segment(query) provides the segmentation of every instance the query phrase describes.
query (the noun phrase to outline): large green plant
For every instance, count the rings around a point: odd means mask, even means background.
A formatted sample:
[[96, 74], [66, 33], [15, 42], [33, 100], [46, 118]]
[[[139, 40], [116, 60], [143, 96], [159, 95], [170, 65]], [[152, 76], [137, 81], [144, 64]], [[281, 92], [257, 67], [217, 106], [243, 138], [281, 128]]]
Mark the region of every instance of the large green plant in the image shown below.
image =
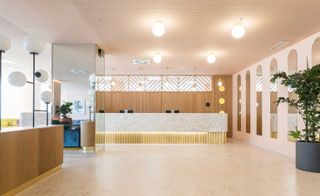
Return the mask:
[[73, 104], [72, 102], [66, 102], [60, 106], [56, 106], [56, 112], [63, 115], [61, 116], [64, 118], [68, 117], [67, 116], [67, 114], [71, 114], [72, 112], [72, 108], [71, 108]]
[[320, 116], [320, 63], [310, 68], [308, 67], [305, 71], [300, 71], [290, 75], [288, 75], [284, 72], [276, 73], [271, 80], [271, 82], [275, 82], [277, 79], [281, 79], [281, 84], [291, 89], [297, 95], [297, 99], [292, 99], [283, 97], [279, 97], [277, 101], [278, 106], [281, 103], [286, 103], [290, 106], [297, 109], [299, 114], [301, 115], [305, 124], [305, 128], [300, 131], [297, 128], [294, 132], [293, 130], [289, 132], [289, 135], [299, 140], [307, 142], [319, 142]]

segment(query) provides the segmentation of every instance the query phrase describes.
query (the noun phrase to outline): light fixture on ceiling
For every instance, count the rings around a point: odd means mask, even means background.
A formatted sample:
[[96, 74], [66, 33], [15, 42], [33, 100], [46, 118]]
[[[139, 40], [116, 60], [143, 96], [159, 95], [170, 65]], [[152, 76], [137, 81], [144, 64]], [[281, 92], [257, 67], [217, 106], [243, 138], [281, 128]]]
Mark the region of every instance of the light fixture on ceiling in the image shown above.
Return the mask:
[[280, 41], [268, 49], [270, 50], [279, 49], [284, 47], [290, 43], [291, 42], [287, 40], [284, 40]]
[[209, 54], [207, 57], [207, 61], [210, 65], [211, 64], [215, 63], [216, 59], [216, 56], [213, 54]]
[[156, 21], [158, 22], [154, 22], [152, 28], [152, 32], [154, 36], [160, 37], [164, 35], [165, 31], [165, 25], [160, 21]]
[[162, 56], [159, 54], [155, 54], [153, 57], [153, 59], [154, 63], [158, 63], [157, 64], [161, 63], [162, 59]]
[[143, 65], [150, 64], [150, 59], [144, 58], [135, 58], [137, 59], [133, 59], [132, 62], [133, 64], [138, 65]]
[[245, 35], [246, 31], [246, 29], [242, 21], [242, 19], [239, 20], [241, 21], [235, 24], [234, 25], [232, 29], [232, 35], [235, 39], [239, 39], [243, 37]]
[[82, 68], [74, 68], [76, 69], [71, 69], [70, 72], [77, 75], [81, 75], [88, 74], [88, 71]]

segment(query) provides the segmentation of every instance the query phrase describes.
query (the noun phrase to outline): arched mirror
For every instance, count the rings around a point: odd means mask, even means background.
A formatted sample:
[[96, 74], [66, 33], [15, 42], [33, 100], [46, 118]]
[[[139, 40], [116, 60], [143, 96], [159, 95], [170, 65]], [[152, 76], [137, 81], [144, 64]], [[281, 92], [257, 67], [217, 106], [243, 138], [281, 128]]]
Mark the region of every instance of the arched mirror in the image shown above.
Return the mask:
[[242, 76], [238, 75], [237, 80], [237, 100], [238, 98], [237, 105], [237, 130], [240, 131], [241, 131], [241, 77]]
[[251, 117], [250, 112], [250, 73], [248, 70], [246, 73], [246, 132], [249, 133], [250, 133], [251, 128], [250, 125], [250, 115]]
[[257, 68], [256, 73], [256, 109], [257, 118], [255, 119], [257, 120], [256, 125], [256, 134], [258, 135], [262, 135], [262, 100], [263, 78], [262, 67], [260, 64]]
[[[288, 56], [288, 69], [287, 73], [290, 75], [291, 74], [293, 74], [298, 71], [298, 55], [296, 50], [291, 50]], [[293, 130], [295, 130], [297, 126], [298, 116], [298, 112], [295, 108], [288, 106], [288, 131]], [[297, 95], [291, 91], [293, 90], [289, 88], [288, 89], [288, 97], [291, 99], [297, 99]], [[293, 139], [289, 137], [288, 136], [289, 141], [293, 141]]]
[[[270, 82], [270, 134], [271, 138], [277, 138], [277, 131], [278, 125], [277, 121], [278, 117], [278, 109], [276, 101], [277, 101], [278, 95], [278, 86], [277, 81], [273, 83]], [[270, 68], [270, 80], [278, 71], [278, 67], [276, 58], [271, 61]]]
[[320, 64], [320, 38], [317, 38], [314, 42], [312, 46], [312, 66], [315, 65]]

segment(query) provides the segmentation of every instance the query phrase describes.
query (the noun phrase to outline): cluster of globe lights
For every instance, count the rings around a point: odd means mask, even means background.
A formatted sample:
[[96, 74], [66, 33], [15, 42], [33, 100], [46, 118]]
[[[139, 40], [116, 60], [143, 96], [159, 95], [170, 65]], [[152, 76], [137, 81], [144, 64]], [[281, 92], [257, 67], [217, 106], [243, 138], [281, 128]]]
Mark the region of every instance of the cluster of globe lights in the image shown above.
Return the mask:
[[[45, 44], [41, 39], [34, 35], [30, 35], [26, 37], [25, 37], [23, 41], [23, 47], [28, 53], [33, 54], [38, 54], [44, 51]], [[24, 86], [27, 82], [27, 79], [24, 73], [17, 71], [13, 71], [15, 72], [10, 73], [8, 77], [8, 81], [11, 85], [16, 87], [20, 87]], [[0, 51], [5, 52], [10, 49], [11, 45], [11, 42], [9, 38], [1, 34], [0, 35]], [[42, 83], [47, 81], [49, 77], [47, 71], [43, 70], [44, 69], [40, 69], [35, 72], [36, 80], [37, 81]], [[44, 91], [41, 95], [41, 100], [46, 103], [49, 103], [53, 101], [53, 97], [52, 92], [48, 91]]]
[[89, 106], [90, 108], [94, 106], [95, 102], [95, 88], [96, 76], [95, 74], [91, 74], [89, 77], [89, 80], [91, 88], [88, 90], [89, 100], [87, 104], [88, 104], [88, 108]]

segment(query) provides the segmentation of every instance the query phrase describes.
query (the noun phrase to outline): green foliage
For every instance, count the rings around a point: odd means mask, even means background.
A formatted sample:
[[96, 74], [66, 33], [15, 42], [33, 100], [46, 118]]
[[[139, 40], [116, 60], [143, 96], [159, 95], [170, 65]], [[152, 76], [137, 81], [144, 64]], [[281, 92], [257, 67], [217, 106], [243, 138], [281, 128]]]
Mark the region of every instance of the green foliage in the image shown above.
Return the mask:
[[72, 102], [66, 102], [60, 106], [56, 105], [56, 111], [58, 114], [62, 114], [62, 117], [66, 118], [67, 116], [67, 114], [71, 114], [72, 112], [72, 108], [71, 108], [73, 104]]
[[300, 132], [296, 127], [296, 130], [294, 131], [289, 131], [288, 135], [295, 139], [300, 139], [302, 136], [301, 130]]
[[309, 142], [315, 142], [319, 141], [320, 119], [320, 64], [318, 64], [309, 69], [309, 66], [306, 70], [297, 72], [291, 75], [288, 75], [284, 72], [276, 73], [271, 80], [271, 82], [275, 82], [278, 78], [281, 80], [281, 84], [291, 89], [297, 95], [297, 99], [291, 99], [287, 97], [279, 97], [276, 104], [286, 103], [290, 106], [297, 109], [299, 114], [301, 115], [305, 124], [305, 129], [302, 130], [302, 132], [293, 131], [289, 132], [289, 136], [290, 135], [304, 141]]

